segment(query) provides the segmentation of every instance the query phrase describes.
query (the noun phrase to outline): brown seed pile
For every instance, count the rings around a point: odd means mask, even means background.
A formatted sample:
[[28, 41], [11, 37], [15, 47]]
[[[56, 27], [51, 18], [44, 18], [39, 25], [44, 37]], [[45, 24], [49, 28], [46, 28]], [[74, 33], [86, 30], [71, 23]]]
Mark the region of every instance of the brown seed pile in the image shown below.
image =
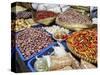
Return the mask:
[[22, 18], [27, 19], [28, 18], [32, 18], [32, 12], [25, 11], [23, 12], [18, 12], [16, 15], [16, 19], [21, 19]]
[[69, 24], [91, 24], [91, 21], [89, 17], [85, 15], [83, 15], [78, 12], [74, 9], [70, 8], [72, 9], [69, 9], [62, 14], [59, 15], [58, 18], [59, 21], [68, 23]]
[[48, 45], [53, 43], [53, 41], [48, 33], [43, 30], [44, 29], [36, 28], [28, 28], [20, 32], [16, 35], [16, 44], [17, 44], [19, 48], [22, 53], [23, 56], [27, 59], [32, 55], [38, 52], [44, 48], [46, 48]]

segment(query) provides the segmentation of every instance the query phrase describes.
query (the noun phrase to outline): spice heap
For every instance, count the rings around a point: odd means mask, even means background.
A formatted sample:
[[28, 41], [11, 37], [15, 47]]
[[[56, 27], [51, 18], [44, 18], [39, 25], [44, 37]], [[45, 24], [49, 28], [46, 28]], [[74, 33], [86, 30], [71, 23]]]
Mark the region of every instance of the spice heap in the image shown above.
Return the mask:
[[97, 61], [97, 33], [96, 29], [87, 29], [89, 30], [78, 31], [80, 32], [75, 32], [71, 34], [67, 41], [67, 44], [69, 48], [72, 52], [73, 53], [80, 57], [81, 58], [82, 58], [92, 63], [96, 63]]
[[46, 25], [48, 25], [53, 22], [57, 15], [57, 13], [51, 11], [47, 11], [41, 10], [42, 11], [37, 11], [35, 17], [36, 22]]
[[71, 8], [67, 10], [61, 14], [58, 15], [56, 19], [56, 23], [61, 26], [62, 26], [71, 30], [77, 30], [78, 31], [83, 29], [84, 28], [88, 28], [92, 26], [91, 24], [91, 20], [90, 17], [86, 16], [88, 15], [83, 15], [79, 13], [79, 12], [74, 9]]
[[57, 14], [51, 11], [37, 11], [36, 14], [36, 19], [38, 20], [47, 18], [52, 17], [54, 17], [56, 14], [57, 16]]

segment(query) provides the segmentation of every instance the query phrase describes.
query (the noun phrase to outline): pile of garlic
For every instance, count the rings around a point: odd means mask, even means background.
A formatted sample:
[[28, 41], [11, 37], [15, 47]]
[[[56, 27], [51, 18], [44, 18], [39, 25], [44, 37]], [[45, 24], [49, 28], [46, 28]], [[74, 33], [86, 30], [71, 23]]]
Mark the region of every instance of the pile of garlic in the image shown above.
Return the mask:
[[44, 30], [45, 28], [45, 30], [53, 35], [57, 32], [65, 32], [67, 35], [69, 32], [69, 30], [59, 26], [54, 25], [50, 27], [43, 27]]

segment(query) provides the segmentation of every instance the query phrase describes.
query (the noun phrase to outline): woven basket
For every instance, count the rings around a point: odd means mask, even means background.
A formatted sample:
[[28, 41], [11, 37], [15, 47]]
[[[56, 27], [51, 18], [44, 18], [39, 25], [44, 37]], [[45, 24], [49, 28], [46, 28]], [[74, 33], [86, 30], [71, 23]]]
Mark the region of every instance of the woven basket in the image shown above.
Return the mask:
[[89, 62], [92, 63], [96, 64], [97, 62], [97, 60], [88, 58], [81, 55], [77, 53], [76, 52], [74, 48], [72, 47], [70, 43], [67, 43], [67, 46], [70, 51], [76, 56]]

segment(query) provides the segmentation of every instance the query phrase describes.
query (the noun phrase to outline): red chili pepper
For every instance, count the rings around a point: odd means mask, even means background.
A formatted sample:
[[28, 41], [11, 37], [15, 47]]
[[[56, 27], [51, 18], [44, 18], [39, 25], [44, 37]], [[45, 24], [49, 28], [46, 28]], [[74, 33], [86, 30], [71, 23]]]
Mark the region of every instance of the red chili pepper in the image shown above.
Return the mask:
[[55, 13], [50, 11], [38, 11], [36, 15], [37, 20], [44, 19], [45, 18], [52, 17], [58, 14]]
[[64, 36], [63, 34], [63, 39], [67, 39], [68, 37], [68, 35], [66, 33]]

